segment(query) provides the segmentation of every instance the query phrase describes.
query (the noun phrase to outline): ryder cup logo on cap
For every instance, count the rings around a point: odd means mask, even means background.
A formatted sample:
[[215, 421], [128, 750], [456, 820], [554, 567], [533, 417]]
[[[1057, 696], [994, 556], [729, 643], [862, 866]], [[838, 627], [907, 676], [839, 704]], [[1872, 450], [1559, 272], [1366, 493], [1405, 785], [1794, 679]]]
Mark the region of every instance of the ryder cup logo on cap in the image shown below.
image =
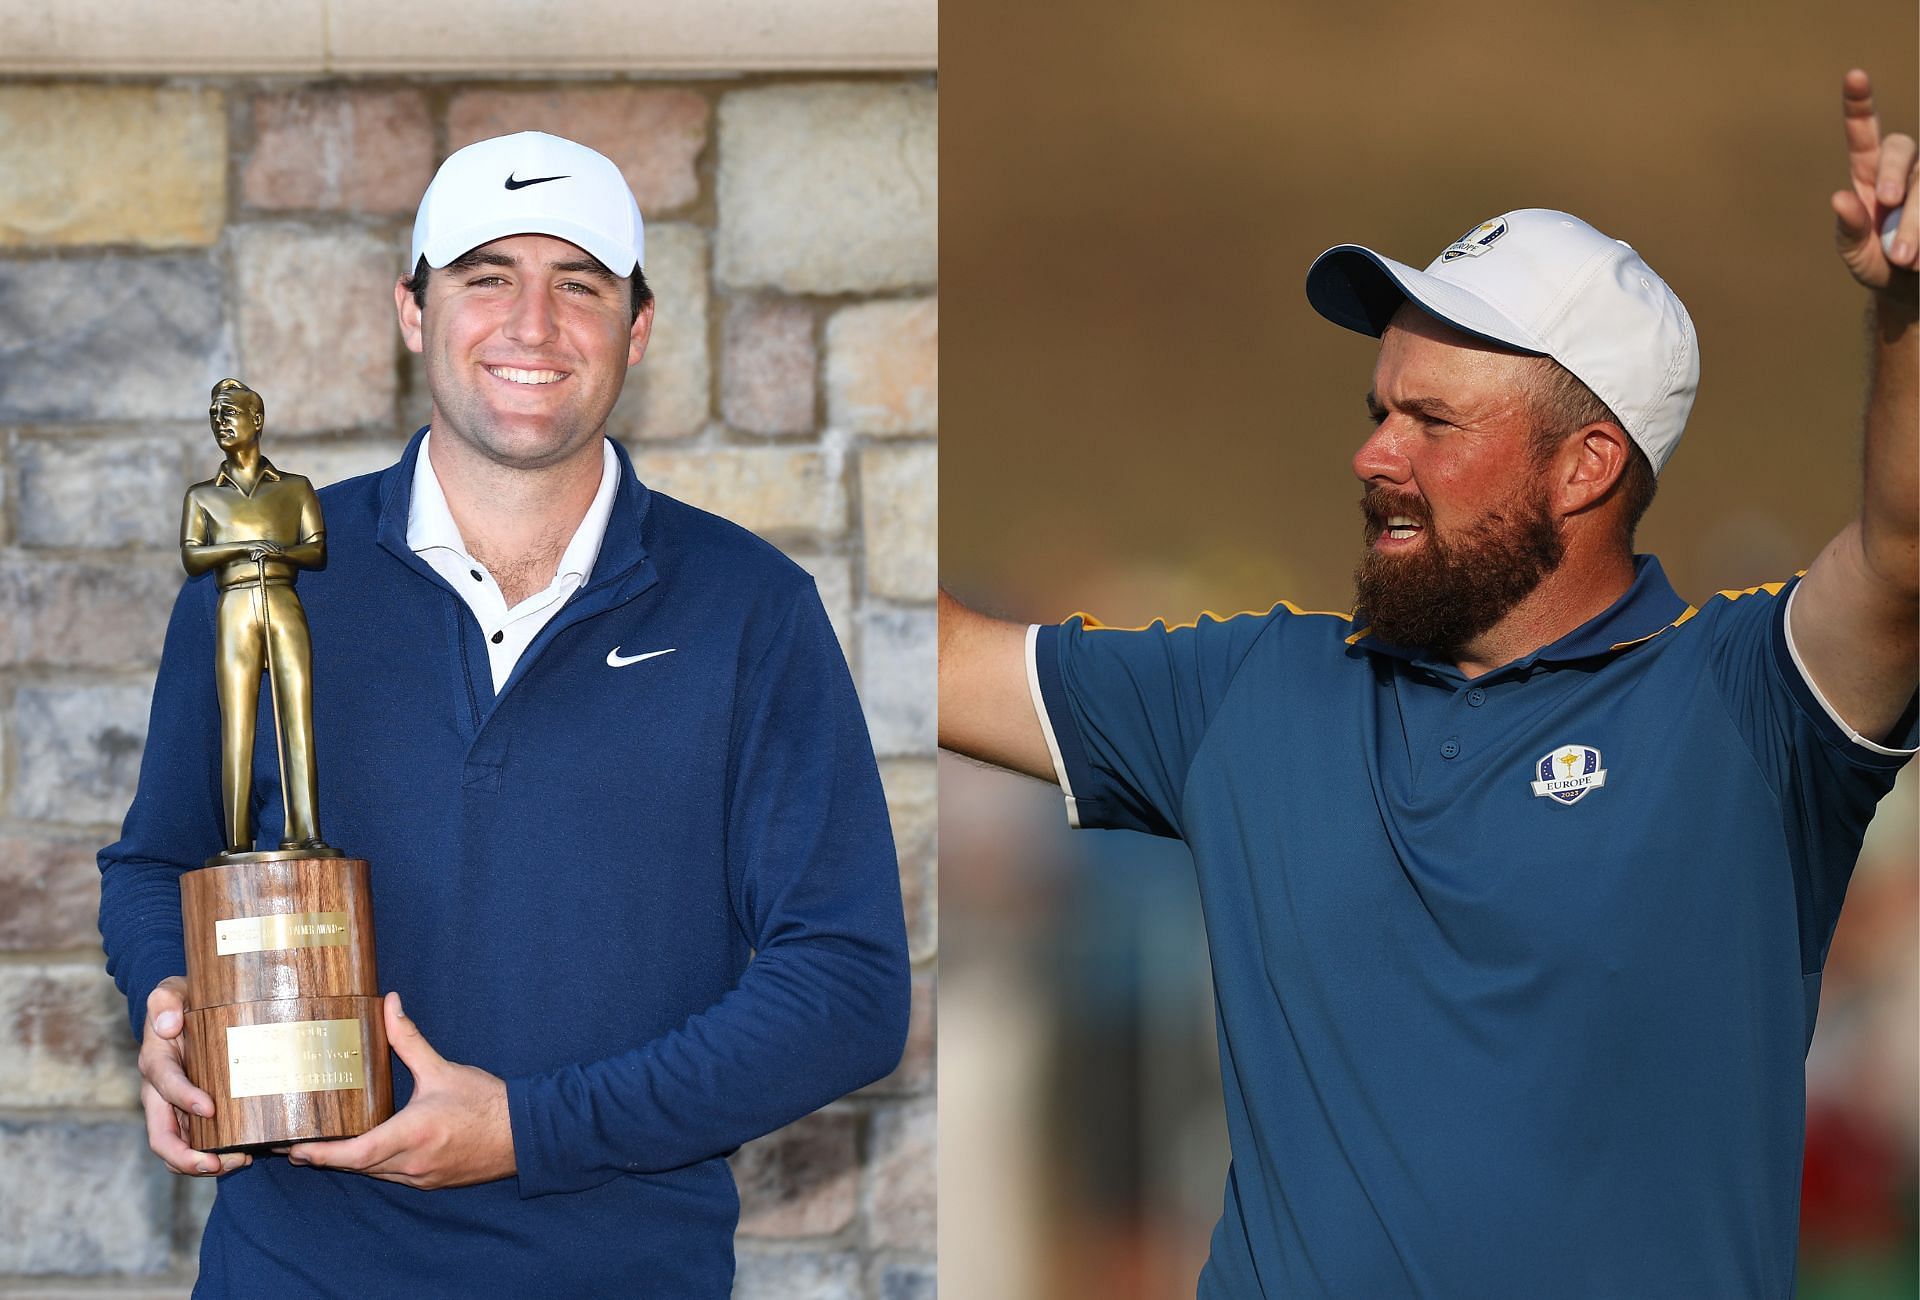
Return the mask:
[[624, 177], [612, 160], [576, 142], [539, 132], [525, 132], [476, 142], [455, 152], [441, 165], [420, 204], [414, 227], [410, 266], [417, 266], [422, 257], [436, 269], [488, 241], [519, 234], [543, 234], [566, 240], [585, 250], [617, 276], [628, 276], [643, 263], [643, 217]]
[[1465, 256], [1481, 256], [1500, 238], [1508, 231], [1508, 225], [1504, 218], [1496, 218], [1481, 224], [1452, 244], [1441, 254], [1440, 261], [1447, 262]]
[[1469, 230], [1420, 272], [1359, 245], [1339, 245], [1318, 256], [1307, 274], [1309, 302], [1322, 316], [1346, 328], [1377, 337], [1407, 300], [1463, 333], [1515, 351], [1551, 357], [1586, 384], [1615, 414], [1658, 472], [1679, 440], [1698, 386], [1699, 362], [1694, 325], [1677, 296], [1632, 248], [1564, 212], [1526, 208], [1502, 214]]

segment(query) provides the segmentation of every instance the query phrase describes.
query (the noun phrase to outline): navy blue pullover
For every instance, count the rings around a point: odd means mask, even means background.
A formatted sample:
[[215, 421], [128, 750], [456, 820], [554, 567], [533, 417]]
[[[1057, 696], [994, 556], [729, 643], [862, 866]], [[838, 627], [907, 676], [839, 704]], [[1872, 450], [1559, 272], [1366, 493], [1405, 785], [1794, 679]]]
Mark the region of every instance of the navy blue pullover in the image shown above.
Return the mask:
[[[724, 1157], [733, 1149], [888, 1072], [902, 1052], [910, 989], [896, 860], [870, 742], [842, 654], [808, 575], [746, 530], [644, 487], [623, 451], [613, 515], [591, 577], [533, 642], [496, 698], [481, 630], [463, 600], [405, 544], [417, 436], [394, 468], [323, 489], [329, 564], [298, 581], [312, 632], [321, 825], [328, 842], [372, 864], [379, 973], [439, 1053], [506, 1078], [518, 1175], [473, 1187], [430, 1191], [266, 1158], [223, 1178], [203, 1239], [199, 1296], [722, 1296], [730, 1291], [738, 1200]], [[184, 969], [177, 877], [220, 848], [219, 729], [213, 668], [213, 580], [186, 582], [168, 628], [139, 784], [119, 842], [102, 851], [101, 927], [111, 973], [127, 997], [136, 1038], [154, 985]], [[272, 727], [262, 722], [254, 763], [255, 821], [264, 847], [279, 843], [282, 815]], [[394, 1058], [395, 1106], [411, 1096], [412, 1076]]]

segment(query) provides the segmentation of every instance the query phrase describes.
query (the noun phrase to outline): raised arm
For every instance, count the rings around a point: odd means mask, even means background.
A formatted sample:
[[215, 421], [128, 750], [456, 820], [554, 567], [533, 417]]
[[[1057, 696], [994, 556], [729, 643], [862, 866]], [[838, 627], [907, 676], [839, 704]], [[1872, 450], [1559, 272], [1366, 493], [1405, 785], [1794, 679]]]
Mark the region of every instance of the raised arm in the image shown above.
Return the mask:
[[[1920, 331], [1916, 329], [1916, 266], [1920, 264], [1920, 203], [1916, 203], [1916, 146], [1913, 138], [1899, 133], [1882, 139], [1867, 73], [1853, 69], [1843, 81], [1843, 108], [1851, 187], [1832, 195], [1838, 249], [1849, 271], [1869, 291], [1870, 377], [1865, 419], [1861, 512], [1822, 551], [1795, 593], [1791, 624], [1793, 643], [1808, 674], [1836, 713], [1867, 740], [1884, 740], [1914, 695], [1920, 638], [1920, 422]], [[1905, 205], [1889, 252], [1883, 246], [1880, 227], [1888, 212]]]
[[939, 592], [938, 687], [939, 744], [946, 749], [1049, 781], [1056, 779], [1053, 760], [1030, 694], [1026, 661], [1026, 626], [990, 618], [962, 604], [943, 589]]

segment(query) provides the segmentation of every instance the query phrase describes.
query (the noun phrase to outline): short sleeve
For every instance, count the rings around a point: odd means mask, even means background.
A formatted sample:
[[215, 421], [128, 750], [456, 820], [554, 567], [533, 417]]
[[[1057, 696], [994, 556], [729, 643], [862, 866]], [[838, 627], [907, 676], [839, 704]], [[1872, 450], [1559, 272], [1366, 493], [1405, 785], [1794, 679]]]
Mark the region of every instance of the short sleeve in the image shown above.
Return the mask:
[[1175, 838], [1182, 837], [1180, 806], [1188, 772], [1216, 712], [1254, 646], [1271, 625], [1271, 612], [1218, 618], [1209, 613], [1192, 624], [1169, 627], [1159, 621], [1144, 629], [1109, 629], [1078, 615], [1059, 625], [1030, 627], [1027, 648], [1029, 687], [1050, 748], [1072, 826], [1129, 829]]
[[1805, 670], [1793, 645], [1788, 620], [1797, 579], [1767, 596], [1767, 590], [1709, 601], [1701, 612], [1713, 618], [1711, 639], [1714, 677], [1731, 718], [1776, 798], [1794, 870], [1800, 916], [1803, 971], [1820, 970], [1867, 823], [1920, 740], [1913, 700], [1890, 737], [1878, 742], [1856, 734], [1828, 704]]
[[303, 476], [297, 476], [303, 490], [301, 505], [300, 540], [303, 541], [324, 535], [325, 529], [323, 514], [315, 491], [310, 481]]

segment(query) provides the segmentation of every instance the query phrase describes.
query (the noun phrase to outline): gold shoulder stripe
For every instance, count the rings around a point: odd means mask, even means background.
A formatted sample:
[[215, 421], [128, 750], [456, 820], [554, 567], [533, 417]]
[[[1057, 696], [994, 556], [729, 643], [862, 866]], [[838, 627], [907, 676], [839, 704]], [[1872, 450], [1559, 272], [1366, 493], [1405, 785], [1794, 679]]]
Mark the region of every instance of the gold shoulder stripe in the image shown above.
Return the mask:
[[1265, 609], [1245, 609], [1224, 616], [1211, 610], [1204, 610], [1192, 620], [1180, 623], [1169, 623], [1164, 619], [1156, 619], [1145, 625], [1133, 626], [1117, 626], [1105, 624], [1084, 611], [1077, 611], [1066, 619], [1080, 619], [1084, 630], [1093, 631], [1108, 630], [1131, 631], [1145, 631], [1157, 628], [1169, 632], [1196, 627], [1201, 618], [1220, 623], [1243, 617], [1266, 617], [1282, 607], [1290, 614], [1298, 616], [1325, 616], [1351, 621], [1351, 612], [1304, 610], [1290, 601], [1280, 600]]
[[1289, 601], [1282, 600], [1278, 604], [1286, 609], [1289, 613], [1298, 616], [1324, 616], [1336, 618], [1351, 622], [1353, 615], [1353, 611], [1304, 610]]
[[[1716, 592], [1717, 596], [1731, 601], [1764, 591], [1771, 596], [1777, 596], [1786, 584], [1782, 581], [1767, 583], [1744, 589], [1729, 589]], [[1804, 571], [1799, 571], [1794, 576], [1804, 576]]]
[[[1678, 627], [1693, 618], [1699, 611], [1698, 607], [1690, 605], [1668, 625], [1646, 636], [1613, 644], [1609, 650], [1621, 650], [1642, 644], [1653, 639], [1664, 632]], [[1763, 592], [1771, 596], [1777, 596], [1786, 584], [1787, 579], [1743, 589], [1728, 589], [1717, 592], [1716, 597], [1731, 601]], [[1794, 573], [1795, 578], [1804, 577], [1805, 569]]]

